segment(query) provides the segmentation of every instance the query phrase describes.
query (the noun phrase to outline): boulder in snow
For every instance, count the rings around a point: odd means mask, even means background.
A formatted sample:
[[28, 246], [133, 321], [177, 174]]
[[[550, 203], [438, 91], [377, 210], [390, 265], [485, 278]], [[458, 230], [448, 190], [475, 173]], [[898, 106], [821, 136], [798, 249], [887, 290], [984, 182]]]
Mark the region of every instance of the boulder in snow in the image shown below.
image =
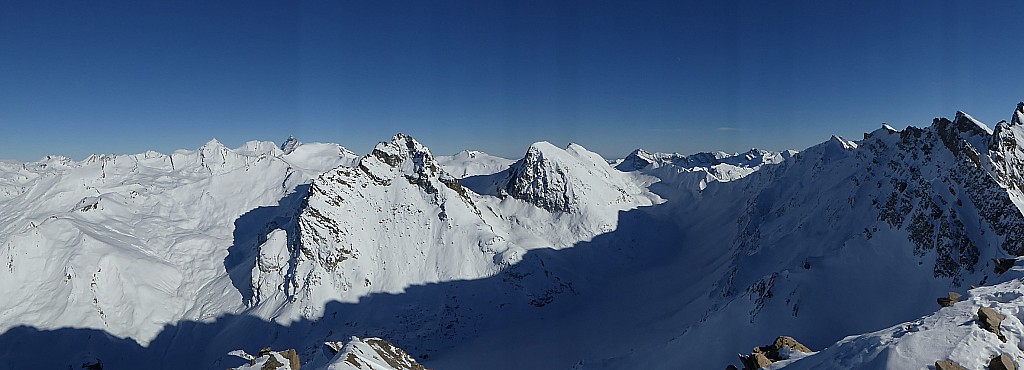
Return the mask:
[[981, 307], [978, 311], [979, 322], [982, 328], [991, 332], [997, 335], [1001, 341], [1006, 342], [1006, 338], [1000, 331], [1000, 325], [1005, 316], [1001, 314], [989, 307]]
[[950, 360], [941, 360], [935, 362], [935, 370], [967, 370], [966, 368], [955, 362]]
[[1011, 258], [993, 258], [994, 266], [994, 272], [997, 274], [1001, 274], [1007, 271], [1015, 265], [1016, 260]]
[[947, 297], [941, 297], [937, 299], [937, 303], [942, 307], [947, 307], [951, 306], [958, 301], [961, 296], [960, 294], [953, 292], [948, 292]]
[[1015, 370], [1016, 368], [1015, 364], [1010, 356], [1005, 353], [1001, 353], [1001, 354], [991, 359], [988, 365], [988, 370]]

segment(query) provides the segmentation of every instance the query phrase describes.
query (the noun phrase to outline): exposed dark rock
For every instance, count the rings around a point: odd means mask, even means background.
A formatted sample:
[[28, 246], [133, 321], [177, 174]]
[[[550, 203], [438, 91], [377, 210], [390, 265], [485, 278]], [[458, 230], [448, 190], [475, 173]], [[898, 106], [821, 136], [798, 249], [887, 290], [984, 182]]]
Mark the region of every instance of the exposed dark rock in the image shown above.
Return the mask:
[[950, 360], [941, 360], [935, 362], [935, 370], [967, 370], [966, 368], [955, 362]]
[[508, 174], [508, 181], [504, 188], [505, 193], [515, 198], [528, 202], [552, 212], [573, 212], [577, 208], [576, 200], [571, 196], [572, 192], [569, 188], [570, 180], [567, 173], [557, 164], [546, 158], [543, 151], [535, 144], [529, 148], [525, 157], [510, 166]]
[[1006, 337], [1000, 332], [1000, 325], [1005, 316], [991, 308], [987, 307], [978, 309], [979, 323], [982, 328], [991, 332], [997, 335], [1001, 341], [1006, 342]]
[[994, 266], [994, 271], [996, 274], [1000, 274], [1004, 273], [1010, 269], [1016, 264], [1016, 260], [1011, 258], [993, 258]]
[[956, 303], [961, 296], [960, 294], [953, 292], [948, 292], [947, 297], [941, 297], [937, 299], [937, 303], [942, 307], [949, 307]]
[[988, 365], [988, 370], [1016, 370], [1016, 366], [1012, 359], [1009, 355], [1003, 353], [991, 359]]

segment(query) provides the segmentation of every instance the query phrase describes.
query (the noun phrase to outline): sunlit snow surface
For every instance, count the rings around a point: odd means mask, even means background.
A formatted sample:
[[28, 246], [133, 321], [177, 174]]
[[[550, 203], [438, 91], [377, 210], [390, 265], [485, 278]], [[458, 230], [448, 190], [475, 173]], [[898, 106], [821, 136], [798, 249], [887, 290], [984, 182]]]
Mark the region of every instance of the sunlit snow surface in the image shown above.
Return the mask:
[[[547, 369], [723, 368], [740, 354], [785, 334], [820, 352], [790, 364], [794, 367], [853, 351], [896, 354], [882, 342], [915, 346], [912, 333], [902, 343], [884, 328], [935, 313], [937, 296], [1011, 278], [994, 276], [990, 260], [1024, 251], [1024, 215], [1020, 213], [1023, 156], [1020, 106], [1013, 119], [990, 128], [964, 114], [921, 128], [880, 128], [857, 141], [836, 137], [799, 153], [758, 151], [685, 156], [638, 151], [613, 166], [582, 146], [535, 143], [515, 162], [472, 151], [437, 159], [414, 138], [399, 134], [360, 157], [334, 144], [287, 144], [285, 152], [271, 143], [254, 142], [233, 150], [213, 141], [195, 151], [93, 157], [81, 162], [51, 157], [35, 163], [0, 163], [0, 257], [8, 271], [0, 270], [0, 357], [10, 363], [62, 369], [100, 360], [111, 368], [176, 368], [175, 358], [188, 358], [193, 367], [220, 369], [246, 364], [228, 352], [296, 349], [306, 368], [325, 368], [337, 362], [334, 344], [354, 337], [382, 337], [434, 369], [516, 368]], [[939, 330], [946, 314], [954, 321], [991, 302], [1007, 284], [973, 289], [970, 300], [932, 315], [935, 338], [973, 338], [969, 327]], [[913, 361], [939, 355], [974, 364], [952, 346], [922, 350]], [[863, 363], [893, 369], [908, 363], [869, 353]], [[835, 344], [847, 336], [879, 331], [865, 336]], [[1007, 332], [1020, 322], [1007, 318]]]

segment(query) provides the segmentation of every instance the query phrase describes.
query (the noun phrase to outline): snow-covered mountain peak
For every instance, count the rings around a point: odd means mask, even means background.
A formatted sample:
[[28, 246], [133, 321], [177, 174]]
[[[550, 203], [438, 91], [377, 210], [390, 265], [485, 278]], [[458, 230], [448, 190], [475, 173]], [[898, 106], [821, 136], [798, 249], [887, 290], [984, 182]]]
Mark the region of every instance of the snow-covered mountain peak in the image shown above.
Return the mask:
[[943, 144], [955, 154], [959, 154], [963, 150], [967, 150], [968, 154], [975, 162], [979, 162], [980, 155], [984, 154], [984, 150], [989, 147], [993, 131], [985, 124], [962, 112], [958, 111], [953, 121], [946, 118], [937, 118], [933, 120], [932, 126], [938, 134]]
[[622, 160], [616, 167], [618, 169], [624, 171], [631, 171], [640, 170], [656, 162], [655, 156], [643, 149], [638, 148], [633, 151]]
[[957, 111], [953, 122], [959, 131], [965, 133], [969, 133], [975, 135], [988, 134], [992, 134], [992, 129], [985, 124], [977, 120], [968, 114], [961, 111]]
[[507, 178], [500, 191], [514, 198], [528, 202], [552, 212], [575, 212], [580, 210], [584, 199], [611, 201], [607, 204], [623, 204], [633, 202], [633, 197], [642, 194], [643, 190], [625, 174], [613, 168], [599, 155], [577, 144], [570, 144], [564, 150], [545, 141], [532, 144], [523, 158], [510, 166]]
[[482, 155], [487, 155], [487, 153], [481, 151], [473, 150], [463, 150], [450, 157], [460, 159], [473, 159], [477, 158]]
[[504, 170], [516, 161], [491, 155], [482, 151], [472, 150], [465, 150], [450, 156], [436, 156], [435, 159], [449, 174], [459, 178], [464, 178], [469, 176], [486, 175], [490, 175]]
[[[478, 277], [493, 270], [494, 255], [482, 254], [477, 242], [496, 238], [484, 222], [474, 194], [464, 187], [435, 161], [428, 148], [410, 136], [397, 133], [391, 141], [379, 143], [370, 154], [361, 157], [354, 167], [339, 167], [322, 174], [311, 183], [305, 206], [298, 217], [281, 230], [287, 234], [274, 243], [269, 234], [263, 249], [268, 250], [267, 259], [286, 263], [268, 263], [273, 268], [261, 268], [262, 263], [252, 270], [255, 302], [265, 302], [272, 297], [278, 302], [299, 301], [290, 317], [319, 317], [325, 304], [331, 300], [352, 301], [372, 292], [398, 292], [410, 285], [445, 279]], [[459, 264], [464, 267], [448, 266], [440, 270], [434, 265]], [[474, 240], [468, 249], [463, 240]], [[392, 263], [402, 267], [388, 269]]]
[[832, 135], [827, 143], [827, 144], [840, 149], [847, 150], [853, 150], [859, 146], [856, 142], [849, 140], [837, 135]]
[[200, 148], [201, 149], [209, 149], [207, 148], [214, 149], [227, 148], [224, 144], [217, 139], [215, 138], [211, 138], [210, 140], [203, 144]]
[[258, 156], [262, 155], [273, 156], [280, 156], [286, 154], [280, 147], [273, 142], [269, 141], [254, 141], [245, 142], [241, 147], [233, 149], [234, 152], [252, 156]]
[[399, 133], [394, 136], [390, 142], [381, 142], [374, 148], [370, 154], [360, 159], [358, 166], [369, 174], [379, 179], [390, 179], [402, 174], [411, 178], [422, 179], [438, 177], [449, 178], [450, 176], [436, 162], [428, 149], [412, 137], [404, 134]]

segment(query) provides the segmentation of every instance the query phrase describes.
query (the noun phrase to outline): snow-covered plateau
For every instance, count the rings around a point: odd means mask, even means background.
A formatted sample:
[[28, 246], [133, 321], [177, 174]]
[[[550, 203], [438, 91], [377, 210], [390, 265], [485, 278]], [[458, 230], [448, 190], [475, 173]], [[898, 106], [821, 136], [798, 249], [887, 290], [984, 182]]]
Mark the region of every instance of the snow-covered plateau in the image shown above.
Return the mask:
[[[754, 347], [798, 340], [802, 349], [776, 348], [763, 359], [770, 369], [932, 369], [954, 363], [969, 369], [988, 368], [994, 360], [1024, 365], [1024, 268], [1015, 265], [1024, 248], [1024, 103], [992, 128], [963, 113], [899, 131], [886, 125], [854, 141], [836, 136], [802, 151], [680, 154], [637, 151], [612, 162], [578, 144], [533, 143], [520, 159], [505, 159], [474, 150], [436, 158], [422, 142], [400, 133], [361, 156], [335, 144], [250, 142], [232, 149], [214, 140], [195, 150], [127, 155], [94, 155], [81, 161], [55, 156], [29, 163], [0, 161], [0, 369], [228, 369], [721, 369], [742, 364]], [[963, 295], [938, 305], [951, 292]]]

